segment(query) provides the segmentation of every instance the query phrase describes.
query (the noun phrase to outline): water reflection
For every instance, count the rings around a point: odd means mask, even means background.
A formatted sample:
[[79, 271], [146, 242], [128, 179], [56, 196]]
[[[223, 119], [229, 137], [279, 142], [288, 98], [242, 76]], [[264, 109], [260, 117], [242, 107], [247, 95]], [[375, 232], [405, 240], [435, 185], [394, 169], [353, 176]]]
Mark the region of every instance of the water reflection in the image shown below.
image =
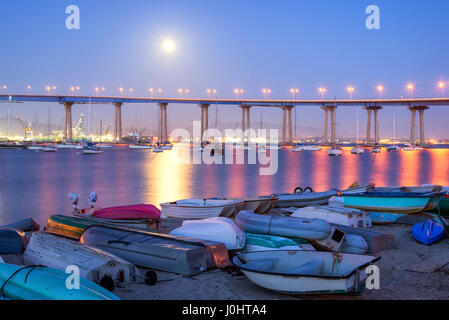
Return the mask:
[[67, 193], [74, 192], [81, 194], [81, 206], [87, 205], [87, 196], [90, 191], [96, 191], [99, 197], [98, 207], [140, 203], [152, 203], [158, 205], [163, 202], [192, 197], [255, 197], [272, 193], [291, 192], [298, 186], [305, 187], [309, 186], [318, 191], [334, 188], [345, 189], [356, 180], [360, 185], [373, 182], [377, 185], [409, 185], [432, 184], [449, 185], [449, 149], [429, 149], [411, 152], [372, 154], [368, 149], [364, 154], [357, 156], [350, 153], [351, 148], [343, 148], [344, 153], [341, 158], [329, 157], [326, 148], [319, 152], [301, 152], [293, 153], [286, 149], [279, 151], [278, 172], [272, 176], [260, 176], [258, 164], [206, 165], [183, 164], [175, 161], [179, 154], [175, 150], [156, 154], [144, 151], [132, 151], [124, 146], [118, 146], [100, 155], [86, 156], [74, 150], [61, 150], [54, 154], [50, 154], [20, 150], [0, 150], [0, 224], [5, 224], [27, 217], [34, 217], [42, 223], [52, 214], [70, 214], [71, 206], [67, 198]]

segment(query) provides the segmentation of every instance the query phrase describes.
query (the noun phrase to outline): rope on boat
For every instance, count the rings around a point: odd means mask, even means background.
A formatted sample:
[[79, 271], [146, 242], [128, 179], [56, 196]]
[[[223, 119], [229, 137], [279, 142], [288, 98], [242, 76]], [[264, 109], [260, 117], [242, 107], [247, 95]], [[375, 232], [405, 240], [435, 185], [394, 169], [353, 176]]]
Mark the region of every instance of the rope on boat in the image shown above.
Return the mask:
[[30, 269], [27, 273], [25, 277], [24, 283], [26, 283], [29, 275], [35, 268], [40, 267], [46, 267], [48, 266], [40, 265], [29, 265], [20, 268], [13, 273], [3, 284], [0, 288], [0, 296], [5, 297], [7, 296], [4, 293], [4, 289], [7, 283], [15, 276], [21, 271], [26, 269]]

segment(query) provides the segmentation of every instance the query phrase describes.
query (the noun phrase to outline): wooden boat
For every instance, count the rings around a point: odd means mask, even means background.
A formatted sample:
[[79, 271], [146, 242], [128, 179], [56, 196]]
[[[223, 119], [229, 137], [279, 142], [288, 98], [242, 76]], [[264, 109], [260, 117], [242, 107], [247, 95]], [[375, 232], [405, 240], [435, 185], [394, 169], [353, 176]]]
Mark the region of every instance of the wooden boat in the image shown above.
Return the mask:
[[85, 229], [93, 225], [116, 226], [121, 226], [147, 230], [152, 228], [156, 228], [158, 224], [148, 224], [148, 219], [140, 220], [110, 220], [85, 217], [73, 217], [61, 215], [54, 215], [48, 218], [45, 230], [50, 233], [78, 240]]
[[365, 272], [366, 267], [378, 261], [380, 257], [365, 255], [345, 254], [339, 253], [299, 250], [295, 251], [287, 250], [265, 251], [244, 253], [234, 257], [233, 263], [238, 266], [248, 279], [257, 285], [267, 289], [283, 293], [300, 294], [347, 293], [360, 291], [367, 276]]
[[443, 225], [436, 222], [428, 218], [427, 220], [414, 225], [412, 228], [411, 233], [414, 239], [421, 243], [426, 244], [424, 245], [429, 245], [438, 241], [442, 239], [445, 235], [445, 229]]
[[278, 200], [278, 198], [276, 197], [270, 197], [264, 198], [261, 197], [257, 198], [238, 199], [234, 198], [211, 198], [209, 199], [218, 200], [238, 200], [242, 201], [243, 199], [244, 203], [243, 206], [241, 210], [248, 210], [259, 214], [263, 214], [269, 211], [275, 207]]
[[3, 289], [1, 293], [9, 299], [16, 300], [119, 300], [119, 298], [104, 288], [80, 276], [80, 288], [75, 290], [67, 288], [67, 279], [71, 275], [61, 270], [45, 267], [35, 267], [37, 266], [26, 267], [0, 263], [0, 285]]
[[311, 206], [307, 207], [298, 209], [291, 214], [291, 217], [304, 218], [311, 219], [316, 218], [325, 220], [331, 223], [353, 227], [358, 227], [362, 228], [371, 226], [371, 220], [369, 215], [366, 211], [335, 206]]
[[18, 254], [22, 253], [26, 246], [28, 242], [25, 232], [19, 230], [7, 228], [0, 228], [0, 254]]
[[246, 233], [246, 243], [243, 252], [263, 251], [272, 250], [314, 250], [310, 244], [299, 244], [291, 239], [283, 237], [264, 235], [250, 233]]
[[18, 230], [26, 232], [35, 231], [39, 231], [40, 229], [40, 224], [35, 219], [31, 218], [27, 218], [7, 225], [1, 226], [0, 228], [9, 228]]
[[184, 221], [181, 227], [172, 230], [169, 234], [181, 237], [205, 240], [217, 242], [225, 244], [228, 250], [238, 250], [244, 248], [246, 239], [245, 233], [239, 228], [236, 225], [231, 219], [223, 217], [214, 217], [216, 218], [211, 218], [199, 220], [194, 220]]
[[127, 228], [120, 228], [101, 226], [93, 226], [86, 229], [82, 235], [80, 241], [82, 244], [93, 246], [118, 256], [130, 262], [142, 267], [185, 275], [193, 275], [205, 271], [210, 268], [222, 268], [229, 264], [228, 252], [224, 244], [215, 242], [180, 237]]
[[342, 196], [342, 202], [345, 207], [363, 210], [371, 212], [405, 213], [409, 214], [418, 213], [424, 211], [431, 210], [437, 206], [440, 200], [440, 193], [425, 193], [403, 192], [365, 192], [363, 193], [346, 194]]
[[305, 207], [313, 205], [323, 205], [328, 204], [329, 199], [334, 196], [338, 195], [338, 190], [331, 190], [323, 192], [311, 192], [307, 191], [291, 193], [279, 194], [273, 194], [269, 196], [260, 197], [264, 199], [269, 198], [278, 198], [276, 205], [276, 207], [282, 208], [295, 207]]
[[114, 289], [114, 284], [135, 282], [138, 271], [134, 265], [120, 258], [99, 249], [83, 245], [78, 242], [46, 233], [40, 232], [35, 232], [32, 235], [28, 245], [24, 253], [24, 258], [27, 263], [34, 265], [44, 265], [53, 268], [65, 271], [68, 266], [76, 265], [80, 271], [80, 276], [101, 285], [110, 291]]
[[241, 210], [235, 219], [236, 223], [243, 231], [258, 234], [286, 237], [302, 238], [308, 240], [320, 240], [325, 238], [330, 235], [331, 229], [330, 224], [326, 221], [319, 219], [306, 219], [282, 216], [261, 215], [255, 214], [249, 211]]
[[167, 217], [175, 218], [196, 219], [200, 219], [216, 217], [220, 216], [225, 217], [230, 217], [240, 211], [243, 206], [244, 202], [243, 200], [225, 200], [203, 199], [186, 199], [167, 203], [163, 203], [160, 205], [162, 209], [162, 214]]

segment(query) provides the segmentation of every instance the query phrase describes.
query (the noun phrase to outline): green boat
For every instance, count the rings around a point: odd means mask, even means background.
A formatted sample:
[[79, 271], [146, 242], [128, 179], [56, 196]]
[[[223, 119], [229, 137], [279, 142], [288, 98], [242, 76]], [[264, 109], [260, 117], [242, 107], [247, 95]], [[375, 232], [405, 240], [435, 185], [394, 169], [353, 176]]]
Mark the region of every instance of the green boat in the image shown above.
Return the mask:
[[[77, 217], [73, 217], [61, 215], [54, 215], [47, 219], [47, 224], [45, 230], [46, 232], [66, 237], [77, 240], [79, 240], [84, 230], [91, 226], [96, 225], [109, 226], [113, 227], [122, 226], [122, 224], [118, 225], [119, 224], [113, 222], [109, 222], [104, 219], [94, 219]], [[131, 225], [135, 229], [139, 229], [148, 230], [148, 228], [140, 228], [135, 225]]]
[[246, 242], [244, 250], [246, 252], [258, 251], [269, 250], [287, 250], [292, 249], [296, 250], [301, 249], [301, 244], [307, 244], [308, 242], [302, 239], [292, 239], [281, 237], [275, 236], [246, 233]]
[[439, 207], [440, 212], [441, 216], [449, 217], [449, 195], [444, 195], [440, 197], [440, 201], [438, 206], [433, 209], [428, 212], [439, 214], [438, 213], [438, 207]]

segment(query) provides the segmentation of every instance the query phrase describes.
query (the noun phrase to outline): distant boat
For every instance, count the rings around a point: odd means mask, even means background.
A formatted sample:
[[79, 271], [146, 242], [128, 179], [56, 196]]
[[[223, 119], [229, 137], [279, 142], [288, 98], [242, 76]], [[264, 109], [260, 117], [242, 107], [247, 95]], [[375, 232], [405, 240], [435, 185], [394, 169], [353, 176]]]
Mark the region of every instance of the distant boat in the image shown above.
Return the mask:
[[244, 202], [243, 200], [224, 200], [202, 199], [185, 199], [161, 204], [162, 214], [167, 217], [174, 218], [197, 219], [211, 218], [220, 216], [227, 217], [233, 216], [235, 214], [240, 211], [243, 206]]
[[403, 151], [413, 151], [417, 150], [415, 146], [411, 144], [405, 144], [403, 147]]
[[97, 144], [97, 147], [102, 148], [112, 148], [112, 145], [102, 144]]
[[362, 147], [358, 146], [354, 147], [351, 151], [352, 155], [353, 154], [359, 155], [364, 153], [365, 151]]
[[71, 144], [57, 144], [56, 147], [58, 149], [75, 149], [77, 145]]
[[40, 151], [44, 149], [44, 146], [40, 145], [31, 145], [26, 147], [28, 148], [26, 149], [33, 151]]
[[163, 150], [172, 150], [173, 146], [172, 144], [165, 144], [167, 145], [162, 145], [161, 148]]
[[300, 152], [304, 151], [304, 147], [299, 145], [297, 145], [293, 147], [289, 150], [292, 152]]
[[[154, 153], [162, 153], [163, 151], [163, 149], [161, 147], [157, 146], [158, 147], [154, 147], [152, 151]], [[152, 150], [148, 151], [151, 152], [151, 151]]]
[[40, 150], [42, 150], [42, 152], [47, 152], [52, 153], [57, 152], [57, 149], [52, 147], [44, 147]]
[[396, 145], [392, 146], [390, 146], [386, 148], [387, 152], [400, 152], [400, 147]]
[[376, 148], [375, 146], [372, 150], [372, 153], [381, 153], [381, 148], [376, 146]]
[[303, 147], [302, 145], [303, 151], [320, 151], [322, 150], [321, 146], [309, 145], [304, 145]]
[[0, 149], [3, 148], [26, 148], [26, 146], [17, 142], [2, 142], [4, 143], [0, 143]]
[[88, 146], [83, 148], [83, 154], [99, 154], [104, 153], [104, 151], [97, 147]]
[[261, 287], [278, 292], [297, 294], [311, 294], [359, 292], [363, 285], [367, 276], [364, 268], [380, 259], [380, 257], [365, 255], [339, 253], [337, 258], [336, 253], [315, 251], [297, 250], [270, 250], [266, 251], [243, 253], [234, 257], [233, 262], [245, 275], [250, 281]]
[[333, 146], [329, 149], [328, 154], [330, 156], [332, 156], [337, 157], [342, 156], [343, 153], [341, 147], [335, 146]]
[[152, 145], [138, 144], [133, 144], [128, 146], [130, 147], [128, 148], [133, 149], [152, 149], [153, 147]]

